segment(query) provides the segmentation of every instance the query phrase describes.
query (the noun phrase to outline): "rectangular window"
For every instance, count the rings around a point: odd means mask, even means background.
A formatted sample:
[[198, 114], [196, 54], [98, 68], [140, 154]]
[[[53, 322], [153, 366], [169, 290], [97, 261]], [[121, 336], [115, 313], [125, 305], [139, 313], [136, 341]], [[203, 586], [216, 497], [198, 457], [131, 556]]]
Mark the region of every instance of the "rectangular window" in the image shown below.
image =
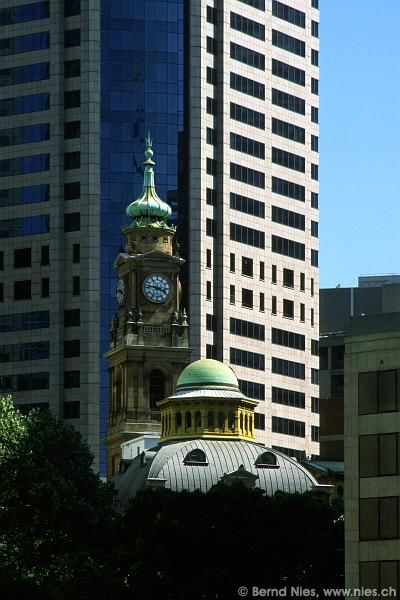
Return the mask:
[[47, 245], [43, 246], [41, 246], [41, 266], [45, 266], [49, 265], [49, 246]]
[[304, 157], [273, 147], [272, 148], [272, 162], [274, 163], [293, 170], [304, 173], [305, 171], [305, 161]]
[[217, 202], [217, 195], [216, 190], [209, 188], [207, 188], [206, 191], [206, 203], [209, 205], [215, 206]]
[[311, 64], [314, 66], [318, 66], [319, 60], [319, 54], [318, 50], [314, 49], [311, 49]]
[[230, 350], [230, 362], [231, 364], [264, 371], [265, 369], [265, 358], [263, 354], [256, 353], [250, 352], [235, 348], [231, 347]]
[[0, 100], [0, 117], [7, 116], [44, 111], [50, 109], [50, 94], [47, 92], [25, 96], [21, 96], [12, 98], [8, 98]]
[[318, 222], [314, 221], [311, 221], [311, 235], [318, 238]]
[[265, 265], [264, 261], [260, 261], [259, 266], [259, 279], [263, 281], [264, 281], [265, 277]]
[[80, 310], [78, 309], [70, 309], [64, 311], [64, 327], [69, 327], [80, 326]]
[[234, 133], [230, 133], [230, 148], [257, 158], [264, 160], [265, 158], [265, 145], [262, 143], [240, 135]]
[[317, 209], [318, 209], [319, 200], [318, 193], [314, 192], [311, 192], [311, 207]]
[[311, 327], [314, 327], [315, 324], [314, 319], [314, 310], [315, 309], [311, 308], [310, 313], [310, 317]]
[[230, 239], [241, 243], [260, 248], [265, 249], [265, 236], [264, 232], [243, 226], [234, 223], [230, 223]]
[[64, 184], [64, 200], [70, 200], [79, 199], [80, 197], [80, 182], [70, 182], [72, 183], [68, 183]]
[[272, 29], [272, 45], [305, 58], [305, 42], [298, 39], [289, 35], [283, 33], [283, 32]]
[[216, 24], [217, 20], [217, 10], [214, 8], [210, 6], [207, 6], [207, 15], [206, 17], [208, 22], [212, 24]]
[[272, 15], [295, 25], [304, 29], [305, 27], [305, 13], [295, 9], [280, 2], [276, 0], [272, 0]]
[[259, 301], [259, 310], [260, 312], [264, 312], [265, 310], [265, 294], [262, 292], [260, 292]]
[[316, 21], [312, 20], [311, 23], [311, 32], [312, 36], [318, 38], [319, 36], [319, 23]]
[[231, 72], [230, 77], [230, 88], [256, 98], [261, 100], [265, 100], [265, 86], [262, 84], [253, 80]]
[[319, 398], [315, 397], [311, 397], [311, 412], [319, 414], [320, 413], [320, 409]]
[[234, 285], [230, 285], [230, 304], [235, 304], [235, 287]]
[[240, 391], [247, 397], [251, 398], [264, 401], [265, 399], [265, 385], [261, 384], [251, 381], [246, 380], [238, 379]]
[[304, 231], [305, 229], [305, 219], [304, 215], [287, 210], [273, 205], [272, 208], [272, 221], [290, 227]]
[[209, 331], [216, 331], [216, 319], [215, 315], [211, 314], [206, 314], [206, 329]]
[[69, 17], [79, 15], [81, 14], [80, 9], [80, 0], [64, 0], [64, 15], [65, 17]]
[[73, 122], [68, 122], [64, 123], [64, 139], [72, 139], [79, 138], [81, 134], [81, 125], [80, 121], [71, 121]]
[[64, 108], [67, 109], [71, 108], [80, 107], [81, 101], [81, 97], [80, 90], [71, 90], [73, 91], [68, 91], [64, 93]]
[[238, 0], [241, 2], [252, 7], [261, 11], [265, 11], [265, 0]]
[[286, 360], [274, 357], [272, 357], [272, 373], [278, 374], [294, 378], [305, 380], [305, 364]]
[[31, 280], [24, 280], [22, 281], [15, 281], [14, 284], [14, 300], [26, 300], [31, 299]]
[[272, 327], [272, 344], [278, 345], [303, 351], [305, 350], [305, 337], [304, 335]]
[[263, 202], [234, 193], [230, 192], [230, 208], [247, 214], [261, 218], [265, 218], [265, 206]]
[[272, 296], [271, 313], [274, 315], [278, 314], [277, 313], [277, 298], [276, 296]]
[[73, 279], [73, 295], [76, 296], [76, 295], [80, 295], [80, 277], [78, 276], [74, 276]]
[[72, 262], [75, 263], [79, 263], [80, 261], [80, 244], [73, 244], [73, 258]]
[[217, 359], [217, 346], [215, 345], [207, 344], [206, 347], [206, 358], [211, 359]]
[[319, 385], [319, 370], [314, 368], [311, 368], [311, 383], [315, 385]]
[[80, 418], [80, 401], [68, 401], [64, 402], [64, 419], [76, 419]]
[[80, 357], [80, 341], [79, 339], [77, 340], [72, 340], [64, 341], [64, 358]]
[[80, 231], [80, 213], [70, 213], [64, 215], [64, 231], [67, 232]]
[[207, 67], [206, 72], [206, 77], [207, 83], [208, 83], [212, 85], [216, 85], [217, 81], [217, 72], [215, 68]]
[[254, 428], [260, 430], [265, 430], [265, 415], [260, 413], [254, 412]]
[[315, 267], [318, 267], [318, 250], [312, 249], [311, 250], [311, 265]]
[[273, 416], [272, 417], [272, 432], [279, 433], [299, 437], [305, 438], [305, 423], [300, 421]]
[[265, 189], [265, 173], [251, 169], [231, 162], [230, 165], [230, 178], [234, 180], [239, 181], [258, 188]]
[[27, 52], [31, 52], [49, 48], [50, 40], [49, 32], [40, 32], [38, 33], [31, 33], [24, 35], [0, 39], [0, 57], [18, 54]]
[[24, 248], [22, 249], [18, 249], [14, 250], [14, 268], [22, 268], [31, 267], [32, 262], [31, 259], [31, 248]]
[[206, 138], [207, 144], [209, 144], [215, 146], [216, 144], [216, 130], [211, 128], [207, 127], [206, 132]]
[[311, 342], [311, 354], [314, 356], [319, 356], [319, 341], [314, 339], [312, 339]]
[[283, 286], [289, 288], [294, 288], [294, 271], [291, 269], [283, 268]]
[[207, 45], [207, 52], [211, 54], [215, 55], [217, 51], [217, 41], [215, 38], [208, 36], [206, 41]]
[[258, 39], [265, 42], [265, 26], [257, 22], [247, 18], [241, 15], [231, 12], [230, 15], [230, 24], [231, 28], [236, 30], [247, 35]]
[[207, 218], [206, 221], [206, 235], [212, 237], [216, 237], [217, 233], [216, 228], [216, 221], [212, 219]]
[[283, 317], [293, 319], [294, 317], [294, 302], [290, 300], [286, 299], [283, 299]]
[[295, 183], [272, 176], [272, 192], [280, 195], [301, 201], [305, 203], [305, 187]]
[[301, 86], [305, 87], [305, 71], [297, 68], [285, 63], [275, 59], [272, 59], [272, 74], [276, 76]]
[[33, 235], [43, 233], [49, 233], [50, 230], [49, 215], [39, 215], [31, 217], [25, 217], [0, 221], [0, 239], [5, 238], [16, 237], [28, 235]]
[[4, 252], [2, 251], [0, 251], [0, 270], [4, 270]]
[[[3, 302], [4, 300], [4, 284], [2, 283], [0, 283], [0, 302]], [[0, 361], [1, 363], [1, 358]]]
[[264, 325], [243, 320], [230, 317], [230, 334], [240, 336], [261, 341], [265, 341], [265, 329]]
[[300, 273], [300, 291], [305, 291], [305, 273]]
[[265, 130], [265, 115], [259, 112], [242, 106], [231, 102], [230, 105], [230, 115], [231, 119], [235, 120], [259, 129]]
[[206, 249], [206, 268], [211, 268], [212, 266], [212, 256], [211, 249]]
[[319, 143], [319, 139], [318, 136], [312, 135], [311, 136], [311, 150], [315, 152], [318, 152]]
[[305, 145], [305, 129], [286, 122], [272, 117], [272, 133], [280, 136], [297, 142]]
[[0, 315], [0, 332], [4, 333], [8, 332], [38, 329], [49, 327], [49, 311], [36, 311], [34, 312], [20, 313], [8, 315]]
[[315, 78], [311, 78], [311, 93], [317, 95], [319, 95], [319, 80]]
[[0, 207], [12, 206], [30, 204], [49, 201], [50, 192], [49, 191], [49, 184], [40, 184], [42, 185], [27, 186], [23, 187], [6, 189], [0, 190]]
[[311, 440], [314, 442], [319, 442], [319, 427], [317, 426], [311, 425]]
[[311, 106], [311, 121], [318, 124], [319, 120], [319, 112], [317, 107]]
[[48, 61], [43, 63], [39, 63], [27, 65], [17, 66], [0, 70], [0, 87], [28, 83], [42, 80], [49, 79], [50, 75], [50, 65]]
[[311, 278], [310, 285], [311, 296], [314, 296], [314, 278]]
[[231, 272], [235, 272], [235, 255], [234, 253], [230, 253], [230, 270]]
[[64, 374], [64, 388], [68, 389], [71, 388], [79, 388], [80, 386], [80, 372], [81, 371], [78, 370], [74, 371], [65, 371]]
[[306, 304], [302, 303], [300, 305], [300, 322], [305, 322], [305, 305]]
[[77, 169], [80, 168], [80, 162], [81, 158], [80, 151], [75, 151], [71, 152], [68, 152], [64, 153], [64, 169], [67, 170]]
[[230, 44], [230, 57], [235, 60], [252, 67], [260, 70], [265, 71], [265, 55], [240, 45], [232, 42]]
[[49, 290], [50, 292], [49, 283], [49, 278], [42, 278], [41, 283], [41, 296], [42, 298], [46, 298], [49, 297]]
[[394, 539], [398, 537], [398, 508], [399, 498], [395, 496], [391, 497], [367, 498], [360, 498], [360, 502], [359, 506], [360, 512], [360, 540], [375, 540]]
[[20, 5], [17, 6], [4, 8], [0, 10], [0, 26], [5, 26], [48, 18], [50, 10], [49, 8], [50, 2], [48, 1], [37, 2]]
[[290, 406], [303, 409], [305, 408], [305, 395], [304, 393], [287, 389], [272, 386], [272, 403], [275, 403], [283, 405]]
[[64, 47], [66, 48], [80, 46], [81, 40], [81, 32], [79, 28], [76, 29], [68, 30], [64, 32]]
[[217, 109], [216, 100], [210, 97], [207, 97], [206, 103], [206, 107], [207, 113], [212, 115], [216, 115], [217, 111]]
[[0, 362], [3, 363], [35, 360], [48, 359], [49, 357], [49, 341], [42, 341], [40, 342], [31, 342], [0, 346]]
[[27, 143], [34, 143], [48, 140], [50, 137], [49, 123], [43, 123], [41, 124], [30, 125], [19, 127], [0, 130], [0, 147], [6, 147], [15, 145], [19, 145]]
[[311, 0], [311, 6], [314, 8], [318, 9], [319, 7], [319, 0]]
[[250, 277], [253, 277], [253, 259], [246, 257], [242, 256], [242, 275]]
[[275, 265], [271, 265], [271, 282], [274, 284], [278, 283], [277, 282], [277, 266]]
[[206, 159], [206, 170], [207, 174], [214, 176], [216, 175], [217, 166], [217, 162], [215, 159], [207, 158]]
[[211, 300], [212, 298], [212, 290], [211, 281], [207, 281], [206, 284], [206, 298], [207, 300]]
[[64, 77], [65, 79], [70, 78], [77, 77], [81, 75], [81, 64], [79, 59], [75, 59], [73, 60], [69, 60], [64, 62]]
[[248, 308], [253, 308], [253, 291], [248, 289], [242, 288], [242, 306]]
[[273, 252], [293, 258], [304, 261], [305, 259], [305, 245], [288, 239], [273, 235], [272, 236], [272, 252]]
[[305, 115], [305, 100], [296, 96], [287, 93], [277, 89], [272, 88], [272, 104], [283, 108], [290, 111], [300, 114]]

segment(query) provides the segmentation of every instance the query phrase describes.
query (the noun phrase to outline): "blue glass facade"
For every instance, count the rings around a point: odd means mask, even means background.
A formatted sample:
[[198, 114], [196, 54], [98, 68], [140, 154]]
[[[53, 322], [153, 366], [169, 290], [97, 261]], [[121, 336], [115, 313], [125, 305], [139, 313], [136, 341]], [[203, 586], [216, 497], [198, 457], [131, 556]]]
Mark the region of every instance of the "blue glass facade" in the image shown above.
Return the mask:
[[[122, 244], [121, 225], [128, 222], [124, 209], [138, 194], [141, 189], [143, 180], [143, 157], [144, 139], [148, 129], [154, 139], [157, 190], [161, 198], [166, 199], [173, 208], [173, 219], [177, 217], [176, 211], [179, 184], [178, 159], [182, 147], [184, 120], [184, 0], [102, 0], [101, 7], [101, 117], [102, 131], [101, 196], [101, 355], [108, 350], [110, 321], [117, 308], [115, 293], [116, 279], [113, 263]], [[107, 362], [102, 358], [101, 381], [101, 440], [105, 435], [108, 395]], [[104, 448], [101, 454], [101, 470], [104, 470], [105, 457]]]

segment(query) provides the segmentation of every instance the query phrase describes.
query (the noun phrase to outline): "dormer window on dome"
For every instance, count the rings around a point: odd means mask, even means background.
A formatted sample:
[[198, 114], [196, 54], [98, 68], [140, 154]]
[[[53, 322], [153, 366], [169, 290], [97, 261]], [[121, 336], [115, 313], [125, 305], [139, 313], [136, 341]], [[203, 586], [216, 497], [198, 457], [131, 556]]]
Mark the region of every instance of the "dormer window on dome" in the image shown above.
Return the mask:
[[183, 461], [185, 465], [198, 465], [196, 466], [202, 465], [206, 466], [210, 463], [208, 463], [206, 455], [204, 451], [198, 448], [192, 450], [188, 453]]
[[265, 452], [264, 452], [258, 456], [255, 462], [255, 466], [258, 468], [279, 468], [279, 465], [277, 463], [277, 459], [275, 454], [271, 452], [267, 451]]

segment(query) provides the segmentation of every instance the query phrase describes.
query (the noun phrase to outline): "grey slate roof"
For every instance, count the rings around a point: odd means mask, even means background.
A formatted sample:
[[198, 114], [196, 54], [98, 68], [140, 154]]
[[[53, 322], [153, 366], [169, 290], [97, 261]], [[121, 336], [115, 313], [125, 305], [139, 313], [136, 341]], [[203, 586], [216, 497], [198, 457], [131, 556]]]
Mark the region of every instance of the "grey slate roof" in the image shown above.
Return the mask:
[[[307, 470], [293, 459], [275, 450], [271, 450], [260, 444], [239, 440], [235, 441], [197, 439], [169, 443], [159, 446], [148, 453], [146, 462], [143, 466], [141, 457], [136, 457], [125, 472], [116, 476], [113, 481], [118, 492], [117, 501], [117, 508], [123, 510], [138, 491], [145, 488], [147, 478], [165, 480], [165, 487], [175, 491], [187, 490], [192, 491], [199, 490], [206, 492], [213, 486], [218, 483], [223, 475], [235, 471], [242, 465], [248, 471], [259, 476], [254, 485], [266, 491], [266, 495], [272, 495], [278, 490], [292, 493], [297, 492], [301, 493], [311, 489], [317, 482]], [[189, 451], [199, 448], [205, 452], [208, 465], [184, 464], [184, 460]], [[254, 466], [258, 456], [266, 451], [271, 452], [276, 456], [278, 468], [274, 467], [258, 468]]]

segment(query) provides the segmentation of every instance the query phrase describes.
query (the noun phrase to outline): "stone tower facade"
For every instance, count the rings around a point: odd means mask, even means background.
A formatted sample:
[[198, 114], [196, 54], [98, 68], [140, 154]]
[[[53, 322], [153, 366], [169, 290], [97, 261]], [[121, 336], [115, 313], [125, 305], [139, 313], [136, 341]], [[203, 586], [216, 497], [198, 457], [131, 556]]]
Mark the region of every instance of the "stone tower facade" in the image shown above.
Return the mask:
[[118, 312], [112, 321], [110, 335], [110, 349], [106, 356], [109, 363], [109, 409], [107, 434], [105, 442], [108, 450], [107, 465], [108, 478], [117, 471], [121, 458], [121, 443], [145, 433], [160, 433], [160, 412], [156, 403], [171, 394], [176, 386], [179, 375], [189, 361], [189, 351], [188, 323], [185, 309], [181, 307], [181, 289], [179, 274], [184, 261], [178, 254], [174, 237], [176, 228], [166, 223], [171, 214], [171, 208], [157, 196], [154, 181], [152, 141], [149, 136], [146, 141], [143, 190], [139, 198], [128, 206], [126, 213], [132, 220], [131, 224], [123, 229], [125, 240], [125, 250], [119, 253], [114, 265], [119, 275], [117, 287]]

